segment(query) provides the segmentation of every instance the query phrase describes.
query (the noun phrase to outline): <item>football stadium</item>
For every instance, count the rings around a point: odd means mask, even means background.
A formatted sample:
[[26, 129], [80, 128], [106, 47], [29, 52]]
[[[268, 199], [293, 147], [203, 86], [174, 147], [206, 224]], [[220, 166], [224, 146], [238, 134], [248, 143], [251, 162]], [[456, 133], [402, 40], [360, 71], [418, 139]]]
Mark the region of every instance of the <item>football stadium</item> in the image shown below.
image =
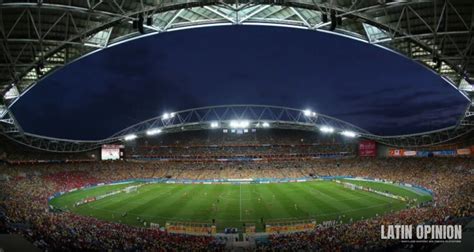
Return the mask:
[[33, 0], [0, 0], [0, 206], [0, 252], [17, 251], [474, 251], [474, 2], [469, 0], [405, 1], [389, 0], [267, 0], [209, 0], [89, 0], [81, 1]]

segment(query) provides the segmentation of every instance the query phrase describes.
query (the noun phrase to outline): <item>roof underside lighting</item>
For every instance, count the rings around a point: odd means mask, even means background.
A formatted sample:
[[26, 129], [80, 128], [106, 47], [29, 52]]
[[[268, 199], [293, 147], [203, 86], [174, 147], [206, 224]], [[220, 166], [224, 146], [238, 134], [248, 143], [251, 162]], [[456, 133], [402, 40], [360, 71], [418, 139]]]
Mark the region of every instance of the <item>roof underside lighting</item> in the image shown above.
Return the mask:
[[355, 132], [351, 131], [343, 131], [342, 130], [341, 135], [352, 138], [356, 137], [357, 135]]
[[231, 128], [248, 128], [250, 124], [249, 121], [243, 120], [245, 121], [231, 121], [229, 124]]
[[124, 138], [125, 141], [129, 141], [133, 140], [137, 138], [137, 135], [133, 134], [128, 134], [130, 135], [126, 135]]
[[146, 135], [150, 136], [159, 134], [163, 131], [162, 130], [158, 128], [153, 128], [155, 129], [150, 129], [146, 131]]
[[332, 133], [334, 132], [334, 128], [327, 126], [322, 126], [320, 129], [321, 132], [326, 133]]

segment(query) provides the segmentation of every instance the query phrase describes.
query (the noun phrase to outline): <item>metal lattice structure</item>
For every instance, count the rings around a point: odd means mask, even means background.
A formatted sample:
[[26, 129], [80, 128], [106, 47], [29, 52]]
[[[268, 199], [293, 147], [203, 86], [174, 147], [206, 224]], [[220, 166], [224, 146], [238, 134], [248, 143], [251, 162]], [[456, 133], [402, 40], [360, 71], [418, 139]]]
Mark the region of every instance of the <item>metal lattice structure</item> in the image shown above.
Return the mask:
[[[18, 99], [43, 78], [58, 69], [84, 56], [130, 40], [169, 31], [217, 25], [272, 25], [305, 29], [336, 34], [391, 50], [419, 62], [443, 77], [464, 95], [472, 100], [474, 92], [471, 84], [474, 80], [473, 40], [474, 28], [474, 2], [470, 0], [409, 0], [405, 1], [383, 0], [224, 0], [217, 1], [203, 0], [49, 0], [22, 1], [18, 0], [2, 0], [0, 5], [0, 87], [2, 98], [0, 102], [0, 121], [5, 133], [17, 140], [19, 134], [25, 138], [34, 136], [22, 131], [9, 109]], [[457, 125], [446, 129], [427, 133], [421, 139], [419, 135], [379, 137], [379, 141], [386, 140], [393, 145], [408, 143], [412, 144], [437, 143], [446, 138], [459, 137], [472, 128], [474, 116], [474, 106], [469, 106]], [[34, 140], [28, 140], [25, 144], [31, 145]], [[58, 150], [50, 147], [40, 147], [44, 149]], [[49, 139], [40, 136], [33, 138]]]
[[[22, 132], [20, 128], [14, 128], [15, 122], [9, 127], [3, 128], [3, 133], [9, 138], [21, 144], [41, 150], [60, 152], [81, 152], [98, 148], [102, 145], [119, 141], [126, 141], [128, 137], [153, 137], [153, 135], [194, 130], [221, 130], [226, 129], [230, 130], [234, 128], [257, 129], [273, 128], [312, 131], [319, 132], [324, 127], [334, 129], [329, 134], [340, 134], [344, 132], [353, 132], [355, 137], [370, 139], [391, 146], [415, 147], [430, 146], [454, 140], [473, 131], [472, 127], [453, 127], [425, 133], [399, 136], [383, 136], [375, 135], [361, 128], [344, 121], [325, 115], [310, 111], [279, 106], [257, 105], [223, 105], [196, 108], [167, 113], [141, 122], [126, 128], [105, 139], [94, 141], [74, 140], [53, 138]], [[234, 126], [232, 124], [246, 122], [245, 126]]]
[[[261, 128], [266, 127], [286, 129], [315, 130], [322, 126], [326, 126], [334, 128], [340, 131], [351, 131], [360, 134], [369, 135], [369, 132], [349, 123], [335, 118], [310, 111], [278, 106], [260, 105], [224, 105], [220, 106], [212, 106], [196, 108], [170, 113], [155, 117], [131, 126], [113, 135], [112, 138], [122, 138], [127, 135], [131, 134], [146, 135], [147, 131], [155, 129], [162, 129], [168, 132], [201, 129], [213, 129], [212, 122], [219, 126], [215, 128], [225, 128], [230, 129], [233, 121], [246, 121], [250, 124], [245, 128]], [[263, 126], [265, 122], [269, 126]]]

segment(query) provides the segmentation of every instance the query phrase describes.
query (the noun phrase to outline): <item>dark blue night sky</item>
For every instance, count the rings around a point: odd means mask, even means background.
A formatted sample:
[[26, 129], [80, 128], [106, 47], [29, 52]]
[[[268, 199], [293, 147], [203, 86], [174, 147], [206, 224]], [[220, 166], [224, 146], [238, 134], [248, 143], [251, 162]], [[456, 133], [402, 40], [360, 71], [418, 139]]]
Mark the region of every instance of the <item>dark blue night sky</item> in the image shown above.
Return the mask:
[[303, 109], [308, 108], [352, 123], [374, 133], [387, 135], [418, 132], [446, 127], [455, 124], [468, 102], [460, 93], [439, 77], [419, 64], [391, 52], [357, 41], [324, 33], [285, 28], [248, 26], [231, 26], [197, 29], [166, 33], [115, 46], [92, 55], [66, 67], [47, 78], [25, 95], [14, 106], [14, 113], [26, 132], [73, 139], [94, 139], [105, 138], [130, 125], [168, 111], [173, 111], [200, 106], [243, 103], [277, 105]]

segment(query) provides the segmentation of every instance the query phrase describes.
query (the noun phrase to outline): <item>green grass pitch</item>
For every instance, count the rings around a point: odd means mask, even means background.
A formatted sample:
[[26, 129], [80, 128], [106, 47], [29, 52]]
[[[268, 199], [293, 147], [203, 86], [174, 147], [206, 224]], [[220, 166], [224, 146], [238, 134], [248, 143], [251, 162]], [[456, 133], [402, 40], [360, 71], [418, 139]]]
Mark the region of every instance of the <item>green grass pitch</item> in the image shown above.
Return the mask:
[[[53, 206], [72, 211], [78, 214], [90, 216], [100, 219], [134, 225], [143, 226], [143, 221], [157, 223], [163, 225], [168, 221], [183, 221], [188, 222], [211, 223], [214, 218], [218, 231], [222, 231], [225, 227], [234, 227], [241, 228], [243, 223], [256, 225], [258, 231], [263, 231], [262, 217], [264, 222], [271, 222], [314, 219], [318, 222], [329, 220], [355, 221], [392, 211], [396, 211], [407, 207], [407, 203], [399, 200], [393, 199], [370, 192], [349, 189], [340, 184], [330, 181], [313, 181], [298, 183], [254, 184], [243, 184], [239, 185], [229, 184], [145, 184], [135, 192], [123, 193], [79, 206], [74, 208], [74, 203], [84, 198], [101, 195], [130, 186], [130, 184], [100, 186], [68, 193], [54, 199], [50, 202]], [[349, 181], [355, 184], [359, 184], [379, 190], [387, 191], [397, 195], [413, 198], [417, 198], [418, 202], [429, 200], [431, 196], [421, 195], [400, 186], [388, 184], [371, 182], [359, 182]]]

